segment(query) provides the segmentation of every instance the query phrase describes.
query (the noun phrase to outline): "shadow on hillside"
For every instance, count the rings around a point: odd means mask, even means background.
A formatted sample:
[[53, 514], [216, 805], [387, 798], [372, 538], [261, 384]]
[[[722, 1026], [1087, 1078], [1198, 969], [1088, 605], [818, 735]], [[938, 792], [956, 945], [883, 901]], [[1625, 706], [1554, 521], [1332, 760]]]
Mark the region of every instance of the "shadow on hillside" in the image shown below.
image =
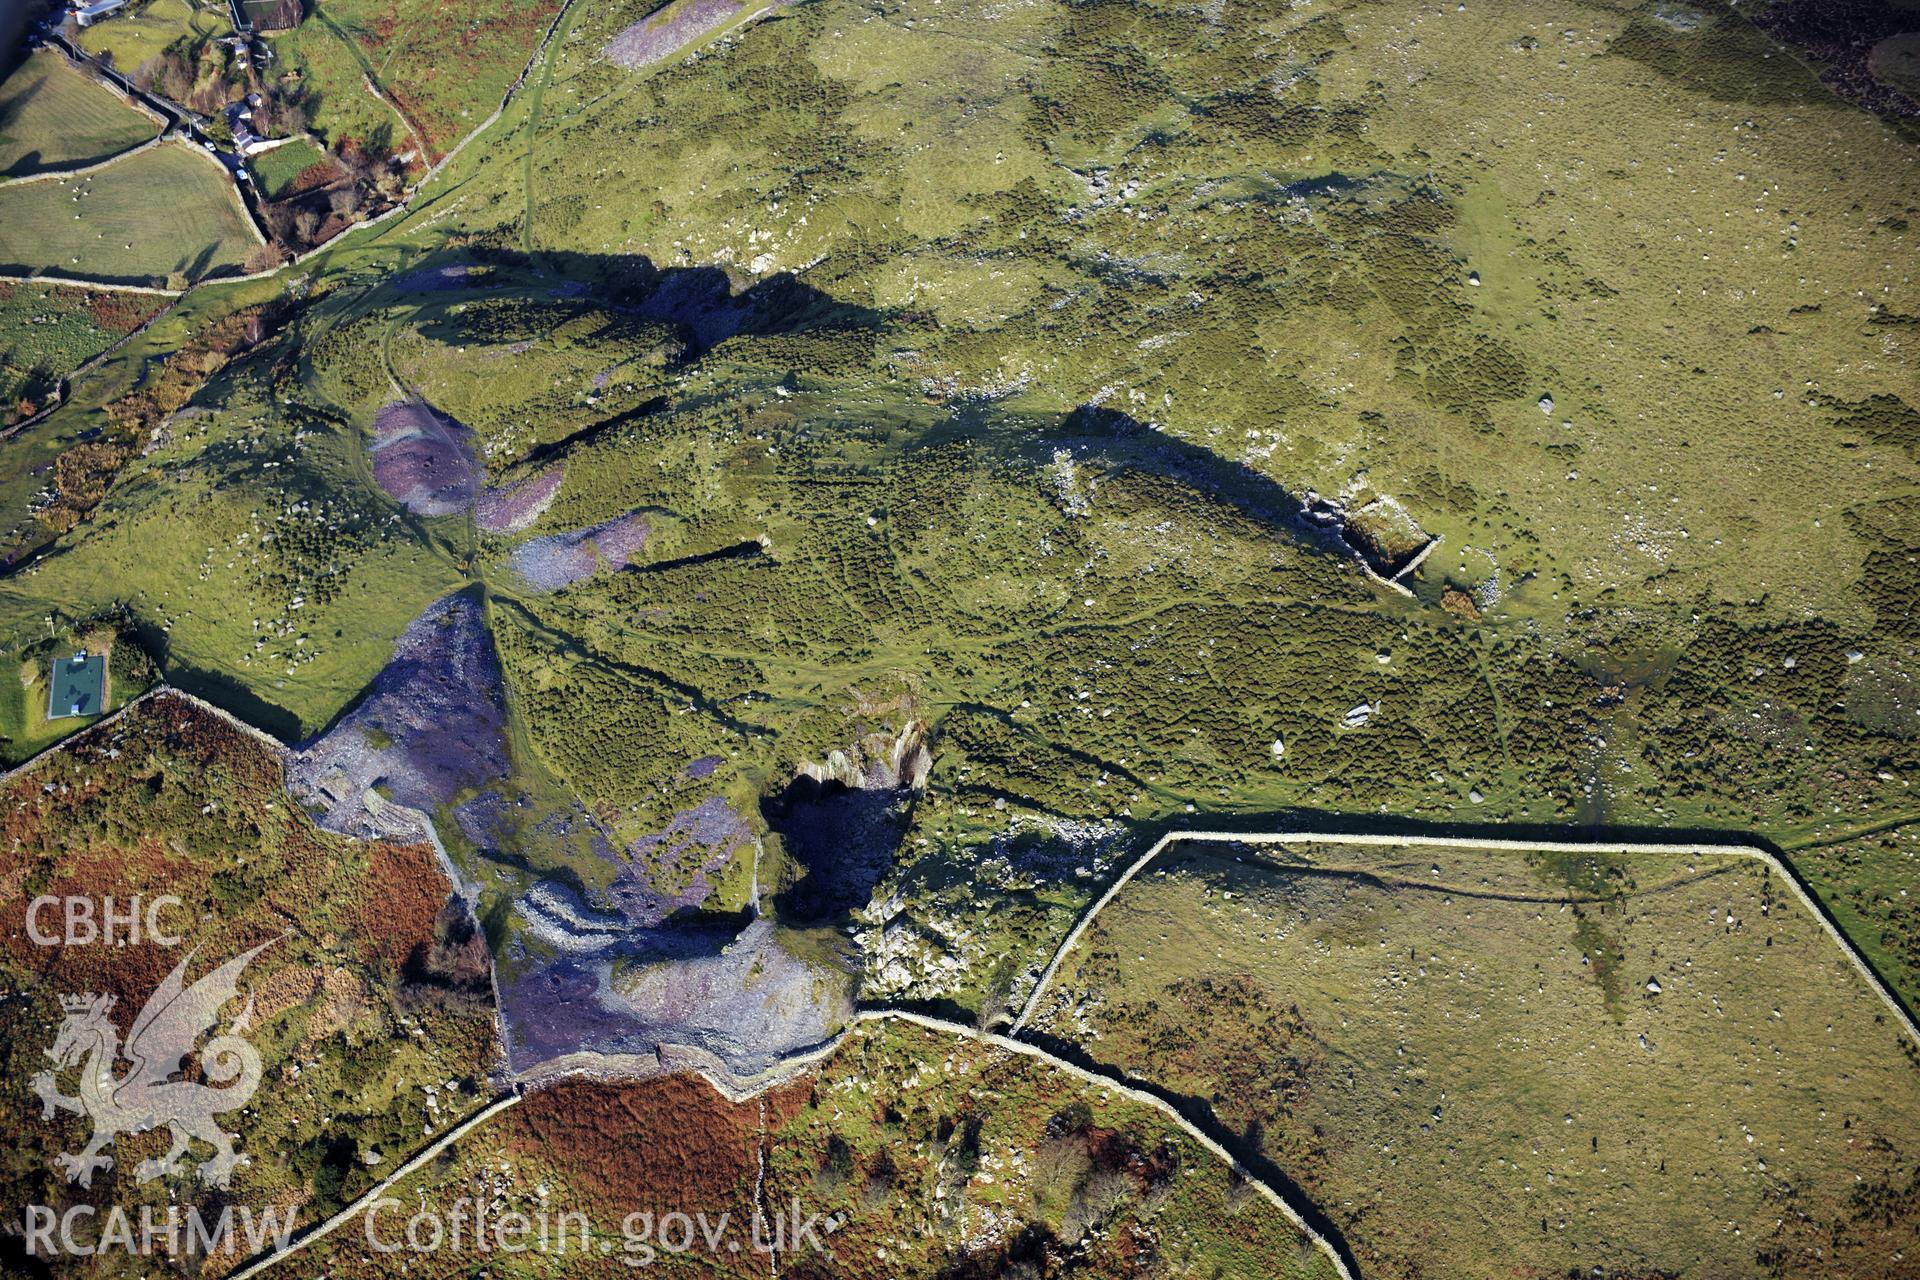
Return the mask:
[[[389, 285], [405, 293], [442, 293], [467, 288], [484, 293], [544, 291], [557, 317], [589, 305], [674, 327], [683, 345], [681, 361], [692, 361], [730, 338], [830, 333], [876, 340], [885, 318], [872, 309], [839, 300], [785, 272], [754, 280], [739, 290], [727, 271], [714, 266], [662, 267], [643, 255], [600, 255], [571, 252], [542, 252], [534, 256], [492, 249], [465, 253], [450, 250], [413, 261]], [[423, 335], [441, 341], [456, 340], [462, 331], [457, 316], [422, 325]]]
[[1047, 464], [1056, 450], [1068, 450], [1078, 465], [1113, 474], [1131, 472], [1168, 479], [1235, 510], [1247, 518], [1293, 536], [1304, 549], [1367, 561], [1365, 554], [1344, 539], [1336, 526], [1309, 519], [1307, 503], [1270, 477], [1246, 465], [1156, 429], [1123, 412], [1087, 404], [1062, 417], [1057, 424], [1036, 432], [1027, 424], [1012, 424], [989, 409], [963, 409], [939, 434], [976, 439], [993, 439], [1003, 452], [1027, 457], [1035, 466]]
[[783, 922], [799, 925], [846, 924], [854, 911], [867, 905], [875, 889], [891, 869], [910, 822], [915, 794], [911, 788], [851, 788], [835, 778], [823, 782], [802, 774], [776, 795], [762, 796], [760, 812], [769, 829], [781, 837], [785, 851], [803, 873], [774, 896], [774, 908]]
[[199, 698], [286, 743], [299, 740], [301, 727], [298, 715], [269, 701], [228, 675], [199, 668], [178, 659], [172, 652], [167, 634], [154, 624], [141, 619], [134, 624], [139, 645], [158, 666], [166, 684]]

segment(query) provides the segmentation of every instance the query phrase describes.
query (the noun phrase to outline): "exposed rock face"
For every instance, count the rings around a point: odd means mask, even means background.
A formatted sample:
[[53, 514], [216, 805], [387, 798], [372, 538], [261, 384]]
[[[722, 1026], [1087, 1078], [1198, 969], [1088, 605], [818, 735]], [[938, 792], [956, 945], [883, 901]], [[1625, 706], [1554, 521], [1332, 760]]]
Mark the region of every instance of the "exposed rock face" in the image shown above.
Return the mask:
[[736, 0], [688, 0], [681, 4], [669, 6], [625, 28], [610, 40], [603, 51], [610, 60], [629, 70], [638, 69], [663, 60], [717, 28], [738, 13], [743, 6]]
[[[527, 786], [511, 758], [502, 675], [480, 603], [471, 593], [437, 601], [407, 628], [365, 697], [332, 728], [286, 757], [287, 790], [324, 828], [349, 835], [438, 843], [434, 819], [446, 820], [480, 856], [512, 867], [549, 869], [513, 901], [506, 943], [497, 959], [502, 1025], [512, 1068], [523, 1071], [581, 1055], [660, 1055], [688, 1049], [709, 1066], [746, 1077], [831, 1036], [852, 1016], [856, 961], [814, 941], [800, 954], [791, 949], [792, 934], [752, 913], [718, 914], [709, 908], [722, 875], [756, 844], [755, 827], [722, 795], [713, 795], [678, 812], [661, 830], [620, 844], [606, 824], [579, 804]], [[838, 767], [858, 788], [833, 779], [825, 786], [888, 810], [924, 782], [930, 759], [924, 725], [913, 720], [901, 734], [869, 734]], [[487, 952], [462, 903], [429, 947], [410, 960], [409, 977], [423, 999], [481, 992]], [[602, 890], [584, 891], [554, 872], [599, 861], [619, 868]], [[872, 880], [889, 865], [897, 827], [878, 846]], [[849, 901], [865, 902], [871, 879]]]
[[798, 767], [797, 774], [821, 783], [836, 781], [851, 789], [924, 789], [932, 760], [927, 725], [919, 719], [910, 719], [897, 735], [874, 733], [863, 736], [850, 751], [832, 750], [824, 764], [805, 762]]
[[1378, 497], [1347, 515], [1342, 531], [1344, 539], [1364, 556], [1371, 567], [1384, 576], [1392, 576], [1410, 564], [1431, 539], [1399, 502], [1391, 497]]
[[513, 484], [497, 487], [489, 486], [480, 492], [474, 506], [476, 524], [486, 533], [517, 533], [529, 528], [551, 504], [565, 476], [565, 464], [557, 464], [531, 477]]
[[386, 405], [376, 414], [370, 450], [374, 477], [381, 489], [416, 515], [441, 516], [467, 511], [479, 489], [482, 470], [473, 453], [471, 432], [464, 426], [420, 401], [405, 401]]
[[1433, 539], [1396, 498], [1376, 495], [1355, 507], [1347, 497], [1328, 497], [1309, 489], [1302, 499], [1301, 518], [1311, 525], [1338, 535], [1376, 574], [1389, 578], [1410, 565]]
[[652, 926], [680, 912], [698, 909], [709, 901], [717, 878], [756, 837], [744, 818], [721, 796], [710, 796], [698, 805], [676, 814], [663, 831], [630, 841], [625, 850], [625, 864], [608, 893], [613, 905], [633, 924]]
[[464, 791], [506, 776], [509, 767], [501, 673], [476, 599], [463, 593], [438, 600], [404, 631], [389, 665], [378, 676], [366, 697], [328, 731], [291, 753], [287, 761], [287, 789], [326, 829], [363, 838], [422, 840], [433, 837], [420, 815], [431, 815]]
[[622, 916], [594, 911], [565, 886], [546, 881], [524, 896], [518, 907], [528, 935], [516, 948], [552, 948], [545, 960], [522, 954], [503, 971], [501, 997], [510, 1063], [519, 1071], [577, 1054], [656, 1055], [681, 1046], [708, 1053], [736, 1077], [765, 1071], [783, 1057], [829, 1038], [853, 1015], [851, 968], [799, 956], [782, 945], [780, 930], [771, 920], [757, 919], [738, 929], [721, 924], [635, 928]]
[[617, 571], [626, 567], [642, 548], [651, 530], [647, 520], [636, 511], [588, 528], [531, 539], [513, 550], [511, 567], [534, 590], [544, 592], [555, 591], [585, 579], [602, 570]]

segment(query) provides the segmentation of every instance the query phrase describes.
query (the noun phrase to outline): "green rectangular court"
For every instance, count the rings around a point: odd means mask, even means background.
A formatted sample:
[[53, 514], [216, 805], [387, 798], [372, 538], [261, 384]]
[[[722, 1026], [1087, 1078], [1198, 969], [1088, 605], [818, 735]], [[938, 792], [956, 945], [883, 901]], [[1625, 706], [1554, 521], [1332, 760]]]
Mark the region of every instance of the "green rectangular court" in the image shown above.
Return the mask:
[[106, 663], [104, 655], [81, 652], [68, 656], [56, 657], [52, 669], [47, 717], [50, 721], [66, 717], [99, 715], [103, 710], [106, 676]]

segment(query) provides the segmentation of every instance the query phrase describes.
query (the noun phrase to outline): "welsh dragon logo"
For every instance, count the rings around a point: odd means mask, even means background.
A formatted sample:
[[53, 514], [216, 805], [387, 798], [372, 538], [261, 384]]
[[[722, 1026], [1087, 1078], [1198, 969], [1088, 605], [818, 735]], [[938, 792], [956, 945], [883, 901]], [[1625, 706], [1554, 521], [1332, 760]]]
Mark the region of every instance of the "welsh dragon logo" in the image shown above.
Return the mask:
[[[253, 1017], [253, 998], [226, 1032], [209, 1040], [197, 1053], [204, 1084], [177, 1078], [202, 1035], [216, 1027], [221, 1007], [236, 997], [239, 977], [245, 966], [272, 941], [242, 953], [189, 986], [183, 980], [194, 953], [190, 952], [153, 993], [129, 1029], [124, 1046], [108, 1016], [115, 998], [92, 994], [62, 997], [63, 1018], [53, 1046], [45, 1052], [57, 1069], [36, 1074], [30, 1084], [43, 1103], [44, 1119], [63, 1109], [88, 1117], [95, 1129], [82, 1151], [58, 1155], [56, 1165], [71, 1181], [88, 1188], [95, 1171], [112, 1168], [113, 1160], [101, 1152], [121, 1133], [141, 1133], [163, 1126], [171, 1130], [172, 1145], [162, 1158], [143, 1160], [134, 1171], [140, 1183], [177, 1172], [193, 1139], [212, 1147], [215, 1155], [198, 1166], [198, 1179], [207, 1186], [226, 1187], [240, 1158], [214, 1116], [241, 1108], [252, 1097], [261, 1079], [261, 1062], [255, 1049], [241, 1037]], [[57, 1075], [79, 1067], [78, 1096], [60, 1093]], [[117, 1078], [114, 1070], [123, 1056], [132, 1066]]]

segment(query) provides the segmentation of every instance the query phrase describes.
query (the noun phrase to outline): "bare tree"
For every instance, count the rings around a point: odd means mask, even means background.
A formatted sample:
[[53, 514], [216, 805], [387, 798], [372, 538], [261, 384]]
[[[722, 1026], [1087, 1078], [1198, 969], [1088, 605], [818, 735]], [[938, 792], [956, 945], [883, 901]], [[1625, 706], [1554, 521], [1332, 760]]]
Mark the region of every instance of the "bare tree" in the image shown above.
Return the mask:
[[305, 103], [300, 97], [292, 94], [285, 94], [274, 99], [273, 111], [278, 124], [289, 135], [307, 132], [310, 127], [310, 117]]

